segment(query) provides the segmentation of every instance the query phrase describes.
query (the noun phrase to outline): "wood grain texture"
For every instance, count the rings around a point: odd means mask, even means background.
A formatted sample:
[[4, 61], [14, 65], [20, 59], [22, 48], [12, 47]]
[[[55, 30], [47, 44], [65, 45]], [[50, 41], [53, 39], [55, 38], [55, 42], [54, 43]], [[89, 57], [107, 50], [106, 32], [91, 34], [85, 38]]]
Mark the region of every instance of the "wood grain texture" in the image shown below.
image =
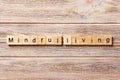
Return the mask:
[[23, 23], [27, 22], [38, 23], [120, 23], [120, 18], [119, 20], [120, 14], [120, 1], [118, 0], [0, 0], [0, 23], [19, 22], [23, 22]]
[[[120, 0], [0, 0], [0, 80], [120, 80], [120, 4]], [[66, 35], [71, 35], [75, 34], [80, 35], [109, 35], [113, 36], [114, 41], [113, 42], [113, 46], [7, 46], [5, 37], [8, 35], [41, 35], [39, 34], [52, 35], [57, 35], [61, 36]]]
[[119, 80], [120, 78], [120, 59], [105, 59], [101, 60], [97, 59], [63, 59], [42, 59], [38, 58], [36, 59], [32, 58], [27, 59], [25, 58], [21, 59], [13, 58], [12, 59], [8, 58], [0, 58], [0, 80]]
[[[108, 24], [108, 25], [86, 24], [87, 25], [83, 24], [0, 24], [0, 41], [1, 39], [0, 46], [0, 56], [41, 56], [39, 57], [46, 56], [60, 56], [58, 57], [65, 56], [85, 56], [118, 56], [119, 58], [120, 54], [120, 27], [119, 27], [120, 25], [114, 25]], [[57, 35], [74, 34], [81, 35], [83, 34], [88, 35], [86, 34], [92, 35], [96, 34], [97, 35], [109, 35], [113, 36], [114, 40], [113, 42], [113, 46], [9, 46], [6, 44], [6, 40], [4, 39], [6, 36], [7, 35], [41, 35], [39, 34], [52, 35]]]

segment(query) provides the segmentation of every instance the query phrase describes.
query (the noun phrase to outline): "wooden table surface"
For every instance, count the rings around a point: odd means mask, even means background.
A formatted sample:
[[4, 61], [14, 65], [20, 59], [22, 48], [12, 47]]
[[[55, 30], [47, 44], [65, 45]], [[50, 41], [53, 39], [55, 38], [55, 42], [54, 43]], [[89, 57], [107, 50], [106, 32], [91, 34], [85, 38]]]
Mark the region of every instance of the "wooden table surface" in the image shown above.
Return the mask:
[[[120, 0], [0, 0], [0, 80], [120, 80], [120, 4]], [[113, 46], [8, 46], [6, 43], [6, 36], [9, 35], [21, 35], [19, 34], [26, 35], [38, 35], [42, 34], [51, 35], [58, 35], [75, 34], [84, 35], [82, 34], [89, 35], [109, 35], [113, 36]]]

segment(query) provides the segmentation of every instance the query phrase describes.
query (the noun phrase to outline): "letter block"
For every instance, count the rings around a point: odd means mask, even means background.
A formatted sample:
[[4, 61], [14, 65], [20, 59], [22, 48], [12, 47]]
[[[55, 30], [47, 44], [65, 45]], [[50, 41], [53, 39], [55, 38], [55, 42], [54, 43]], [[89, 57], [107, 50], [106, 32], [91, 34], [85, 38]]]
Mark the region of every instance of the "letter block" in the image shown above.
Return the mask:
[[22, 43], [23, 41], [22, 45], [30, 45], [30, 36], [24, 35], [22, 37]]
[[67, 35], [63, 37], [63, 44], [66, 45], [71, 45], [72, 43], [72, 37], [69, 35]]
[[46, 45], [46, 36], [38, 36], [38, 45]]
[[29, 44], [32, 45], [38, 45], [38, 37], [36, 36], [30, 36], [29, 41], [30, 39]]
[[15, 37], [11, 35], [7, 36], [7, 44], [10, 45], [14, 45], [15, 43]]

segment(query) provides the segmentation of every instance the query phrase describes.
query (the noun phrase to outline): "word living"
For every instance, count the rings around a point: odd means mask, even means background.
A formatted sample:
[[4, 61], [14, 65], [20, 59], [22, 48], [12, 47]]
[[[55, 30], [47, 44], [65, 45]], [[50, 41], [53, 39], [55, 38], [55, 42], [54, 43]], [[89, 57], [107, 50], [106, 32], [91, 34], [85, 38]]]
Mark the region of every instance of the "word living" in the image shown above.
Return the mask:
[[91, 35], [87, 36], [83, 35], [72, 35], [56, 36], [20, 36], [8, 35], [7, 38], [7, 44], [10, 45], [112, 45], [112, 41], [113, 41], [111, 36], [97, 36]]

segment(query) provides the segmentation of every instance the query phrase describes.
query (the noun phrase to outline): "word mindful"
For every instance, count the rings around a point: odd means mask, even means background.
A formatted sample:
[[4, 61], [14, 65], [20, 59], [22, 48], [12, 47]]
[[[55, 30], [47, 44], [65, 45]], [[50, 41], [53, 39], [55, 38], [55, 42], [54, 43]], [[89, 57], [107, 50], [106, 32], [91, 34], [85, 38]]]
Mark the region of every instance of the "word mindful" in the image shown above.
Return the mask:
[[19, 35], [21, 36], [12, 35], [8, 35], [7, 38], [7, 44], [10, 45], [112, 45], [112, 41], [113, 41], [111, 36], [99, 36], [91, 35], [87, 36], [83, 35], [72, 35], [56, 36], [25, 36], [25, 35], [23, 36]]

